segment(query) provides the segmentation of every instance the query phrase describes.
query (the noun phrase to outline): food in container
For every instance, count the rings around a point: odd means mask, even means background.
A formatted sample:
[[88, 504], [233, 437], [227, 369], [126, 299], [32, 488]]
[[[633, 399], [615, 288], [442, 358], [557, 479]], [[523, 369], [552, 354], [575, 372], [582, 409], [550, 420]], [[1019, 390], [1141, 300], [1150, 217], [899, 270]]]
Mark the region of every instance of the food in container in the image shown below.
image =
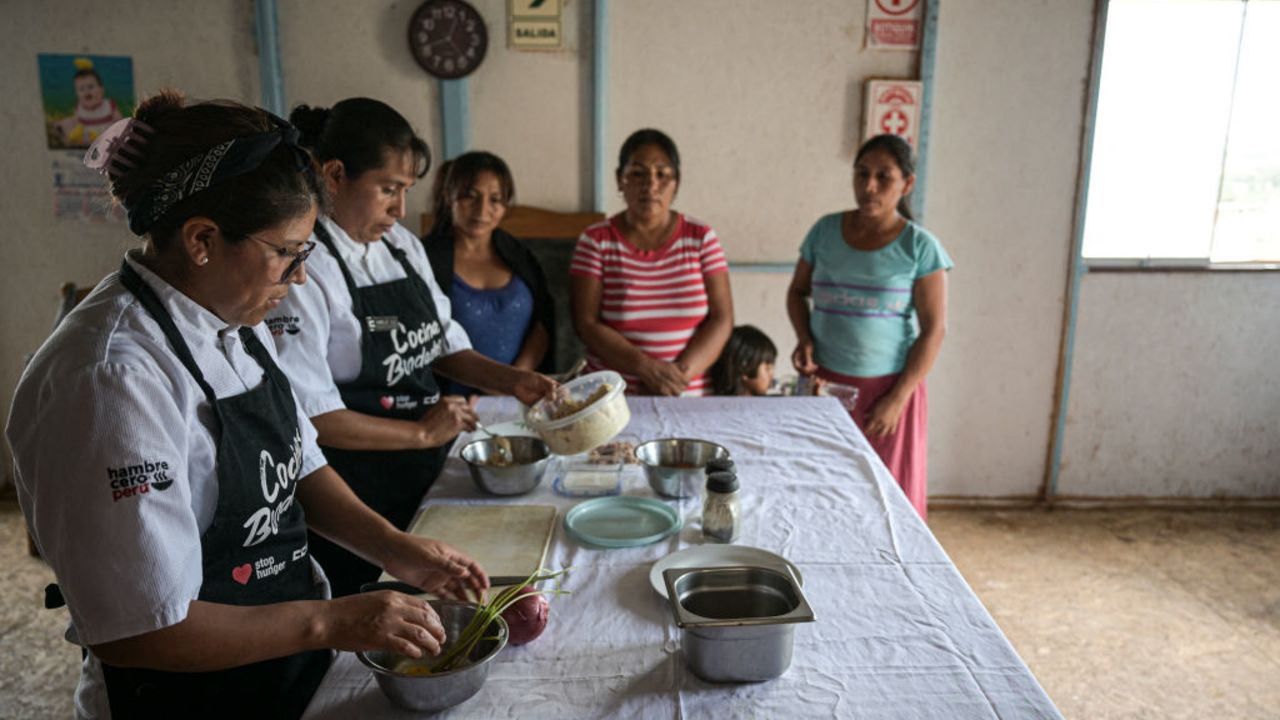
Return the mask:
[[626, 426], [630, 419], [630, 411], [624, 393], [626, 385], [621, 376], [612, 371], [600, 371], [580, 377], [562, 386], [555, 400], [540, 400], [526, 411], [526, 422], [550, 448], [552, 452], [562, 455], [575, 455], [589, 451], [612, 439]]
[[698, 496], [704, 482], [704, 468], [711, 459], [726, 459], [730, 457], [729, 450], [719, 445], [708, 441], [686, 438], [667, 438], [646, 442], [637, 447], [635, 453], [654, 492], [664, 497], [681, 498]]
[[540, 439], [529, 437], [494, 437], [478, 439], [461, 448], [460, 455], [467, 465], [470, 475], [479, 489], [487, 493], [497, 495], [516, 495], [529, 492], [539, 485], [551, 456], [547, 444]]
[[[454, 670], [432, 673], [427, 668], [439, 658], [428, 657], [416, 660], [385, 651], [357, 652], [358, 659], [372, 670], [379, 688], [396, 706], [419, 711], [437, 711], [462, 703], [477, 693], [486, 681], [491, 661], [507, 645], [508, 629], [504, 620], [498, 616], [490, 626], [489, 636], [479, 642], [472, 652], [468, 663]], [[432, 601], [431, 605], [437, 613], [446, 632], [446, 641], [441, 653], [447, 652], [478, 610], [476, 604]]]

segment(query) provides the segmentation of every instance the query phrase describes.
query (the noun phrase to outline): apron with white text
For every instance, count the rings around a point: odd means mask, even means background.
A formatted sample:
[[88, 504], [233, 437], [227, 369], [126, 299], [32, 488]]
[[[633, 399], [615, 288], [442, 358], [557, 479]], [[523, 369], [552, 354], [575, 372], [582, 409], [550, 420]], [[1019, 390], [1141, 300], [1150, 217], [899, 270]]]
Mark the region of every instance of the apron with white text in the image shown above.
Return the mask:
[[[213, 409], [219, 431], [216, 465], [218, 499], [213, 521], [201, 537], [203, 579], [198, 599], [213, 603], [246, 606], [322, 598], [322, 587], [316, 583], [309, 558], [304, 511], [294, 500], [302, 457], [301, 438], [290, 384], [250, 327], [238, 330], [246, 350], [261, 366], [265, 376], [258, 388], [219, 400], [204, 378], [187, 345], [155, 293], [126, 262], [120, 279], [161, 327], [174, 352], [199, 384]], [[192, 717], [300, 717], [325, 674], [332, 656], [328, 649], [295, 654], [222, 671], [186, 673], [102, 665], [113, 718]]]
[[[353, 311], [362, 328], [360, 372], [355, 379], [337, 386], [346, 407], [359, 413], [401, 420], [416, 420], [440, 400], [440, 391], [429, 365], [444, 351], [443, 327], [428, 285], [409, 263], [403, 251], [380, 239], [405, 271], [406, 278], [358, 288], [325, 226], [317, 221], [314, 232], [338, 263], [353, 301]], [[451, 443], [428, 449], [363, 451], [322, 447], [327, 459], [362, 501], [401, 530], [407, 529], [421, 502], [442, 469]], [[327, 574], [335, 597], [358, 592], [362, 584], [376, 580], [382, 570], [318, 535], [311, 533], [311, 548]]]

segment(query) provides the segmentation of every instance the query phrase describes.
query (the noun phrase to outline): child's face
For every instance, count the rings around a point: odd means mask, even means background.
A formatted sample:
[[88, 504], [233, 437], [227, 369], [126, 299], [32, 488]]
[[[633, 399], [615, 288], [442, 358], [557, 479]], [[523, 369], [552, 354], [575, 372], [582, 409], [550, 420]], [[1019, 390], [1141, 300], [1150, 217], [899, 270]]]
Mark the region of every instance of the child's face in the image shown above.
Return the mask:
[[104, 90], [102, 86], [94, 77], [87, 75], [75, 79], [74, 84], [75, 90], [78, 98], [79, 104], [87, 108], [94, 108], [103, 101]]
[[774, 375], [774, 363], [762, 362], [756, 369], [754, 375], [744, 376], [743, 381], [743, 386], [751, 395], [758, 396], [766, 395], [773, 381]]

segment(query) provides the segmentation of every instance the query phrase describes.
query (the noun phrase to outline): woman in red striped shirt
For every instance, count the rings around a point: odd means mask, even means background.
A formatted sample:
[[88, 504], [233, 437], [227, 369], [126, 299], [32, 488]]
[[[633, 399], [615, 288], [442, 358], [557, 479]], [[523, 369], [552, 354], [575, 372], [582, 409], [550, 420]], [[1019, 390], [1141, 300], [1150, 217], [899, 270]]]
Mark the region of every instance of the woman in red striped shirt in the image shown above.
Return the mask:
[[587, 350], [588, 370], [611, 369], [620, 373], [627, 382], [629, 394], [702, 396], [711, 388], [706, 372], [717, 359], [733, 327], [733, 318], [728, 269], [717, 235], [708, 225], [670, 209], [681, 180], [678, 149], [664, 132], [644, 128], [633, 133], [622, 145], [616, 179], [627, 206], [623, 212], [587, 228], [578, 239], [570, 267], [574, 325]]

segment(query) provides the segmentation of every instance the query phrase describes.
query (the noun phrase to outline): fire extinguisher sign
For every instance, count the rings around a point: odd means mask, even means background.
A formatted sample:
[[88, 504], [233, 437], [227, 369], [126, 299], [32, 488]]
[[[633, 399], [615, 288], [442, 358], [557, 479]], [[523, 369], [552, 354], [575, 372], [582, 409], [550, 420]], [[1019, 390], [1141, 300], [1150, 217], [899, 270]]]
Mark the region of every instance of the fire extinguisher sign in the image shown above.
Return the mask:
[[916, 49], [920, 44], [922, 8], [923, 0], [869, 0], [867, 4], [866, 47], [873, 49]]
[[918, 81], [888, 80], [868, 80], [866, 86], [866, 96], [863, 140], [868, 139], [877, 135], [888, 133], [902, 136], [916, 150], [921, 111], [922, 83]]

